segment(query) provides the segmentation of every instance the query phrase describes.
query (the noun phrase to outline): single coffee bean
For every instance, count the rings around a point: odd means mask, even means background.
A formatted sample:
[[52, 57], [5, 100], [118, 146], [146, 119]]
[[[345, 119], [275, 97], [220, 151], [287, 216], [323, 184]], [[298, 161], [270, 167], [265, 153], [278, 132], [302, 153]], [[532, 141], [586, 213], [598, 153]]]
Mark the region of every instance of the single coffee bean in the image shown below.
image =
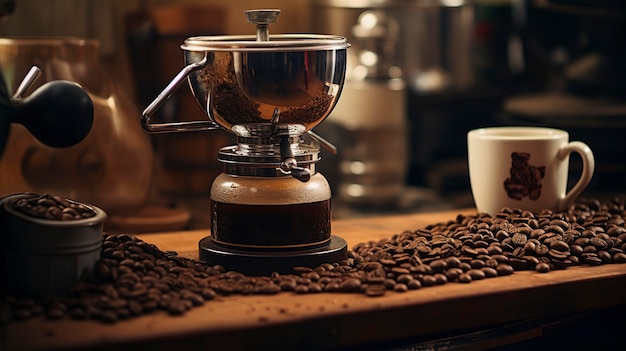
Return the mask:
[[619, 253], [615, 253], [612, 258], [613, 263], [618, 263], [623, 264], [621, 263], [626, 263], [626, 253], [622, 252], [617, 252]]
[[466, 262], [462, 262], [459, 266], [460, 270], [461, 268], [463, 272], [466, 272], [471, 269], [471, 265], [470, 264]]
[[578, 256], [584, 252], [583, 247], [575, 244], [570, 246], [570, 252], [573, 256], [574, 255]]
[[510, 275], [514, 273], [514, 271], [513, 267], [507, 264], [501, 264], [496, 267], [496, 271], [497, 270], [499, 276], [505, 276]]
[[526, 244], [528, 237], [527, 239], [527, 235], [519, 232], [516, 232], [512, 237], [512, 241], [515, 246], [523, 246]]
[[612, 262], [612, 255], [607, 251], [603, 250], [597, 252], [598, 258], [602, 259], [601, 260], [604, 264], [608, 264]]
[[608, 245], [606, 241], [598, 237], [594, 237], [589, 240], [590, 244], [594, 246], [596, 249], [601, 250], [607, 249]]
[[437, 259], [437, 260], [430, 262], [429, 266], [431, 267], [432, 272], [439, 273], [443, 272], [447, 267], [448, 265], [446, 260], [441, 259]]
[[355, 292], [360, 290], [361, 286], [361, 282], [359, 279], [353, 278], [349, 278], [344, 280], [344, 281], [340, 283], [339, 288], [340, 291], [351, 292]]
[[386, 290], [383, 284], [372, 284], [372, 285], [368, 285], [365, 289], [365, 293], [367, 296], [374, 297], [384, 296]]
[[422, 286], [421, 282], [419, 280], [415, 279], [412, 280], [407, 282], [406, 284], [409, 290], [416, 290], [421, 288]]
[[175, 299], [174, 300], [170, 302], [167, 306], [167, 312], [171, 315], [182, 315], [187, 309], [187, 307], [183, 300]]
[[473, 270], [474, 269], [480, 269], [484, 267], [485, 265], [485, 261], [478, 259], [474, 259], [469, 262], [471, 263], [469, 263]]
[[490, 278], [497, 277], [498, 275], [498, 273], [496, 269], [491, 267], [484, 267], [480, 269], [484, 274], [485, 276], [485, 278]]
[[596, 253], [598, 252], [598, 248], [597, 247], [590, 244], [590, 245], [585, 246], [583, 249], [583, 253], [585, 254], [592, 253]]
[[485, 274], [482, 270], [478, 269], [471, 269], [466, 273], [469, 274], [471, 276], [472, 280], [481, 280], [485, 278]]
[[567, 255], [568, 257], [570, 253], [569, 251], [563, 252], [553, 249], [550, 249], [548, 253], [548, 256], [554, 259], [559, 260], [563, 260], [567, 258]]
[[502, 254], [503, 251], [498, 242], [497, 245], [492, 244], [487, 248], [488, 254], [490, 256], [498, 254]]
[[435, 284], [438, 285], [442, 285], [447, 283], [448, 281], [447, 277], [445, 274], [441, 273], [435, 273], [433, 276], [435, 280]]
[[566, 242], [557, 240], [552, 242], [549, 245], [550, 249], [552, 249], [561, 252], [569, 252], [570, 248], [568, 244]]
[[458, 280], [459, 282], [464, 283], [470, 283], [472, 280], [472, 276], [470, 274], [466, 273], [462, 273], [459, 277]]
[[523, 248], [525, 253], [532, 253], [535, 251], [536, 247], [536, 243], [533, 241], [528, 241], [524, 244], [524, 248]]
[[594, 266], [599, 265], [603, 263], [601, 257], [600, 259], [597, 255], [595, 256], [586, 256], [585, 258], [585, 262], [592, 266]]
[[309, 287], [306, 285], [302, 284], [298, 284], [294, 290], [295, 293], [300, 294], [304, 294], [309, 293]]
[[437, 284], [437, 281], [435, 277], [431, 275], [426, 275], [422, 278], [421, 282], [422, 286], [427, 287], [433, 286]]
[[459, 277], [460, 275], [464, 273], [463, 270], [457, 267], [456, 267], [446, 270], [445, 274], [447, 278], [447, 280], [451, 282], [456, 281]]
[[548, 254], [549, 250], [549, 246], [548, 246], [541, 243], [539, 244], [537, 244], [535, 250], [535, 254], [538, 256], [543, 256]]
[[400, 267], [393, 267], [391, 270], [391, 272], [397, 275], [405, 274], [409, 274], [410, 272], [410, 270], [406, 268]]
[[[590, 240], [589, 237], [581, 237], [577, 239], [576, 239], [573, 244], [576, 245], [578, 245], [584, 247], [588, 245], [589, 245]], [[586, 231], [582, 233], [589, 232], [591, 231]]]
[[408, 291], [408, 287], [407, 285], [402, 283], [399, 283], [394, 286], [393, 290], [397, 292], [404, 292]]
[[550, 272], [550, 265], [546, 263], [542, 262], [540, 262], [535, 266], [535, 270], [540, 273], [546, 273]]
[[411, 281], [416, 279], [410, 274], [401, 274], [403, 275], [399, 275], [396, 279], [397, 282], [400, 283], [406, 284]]

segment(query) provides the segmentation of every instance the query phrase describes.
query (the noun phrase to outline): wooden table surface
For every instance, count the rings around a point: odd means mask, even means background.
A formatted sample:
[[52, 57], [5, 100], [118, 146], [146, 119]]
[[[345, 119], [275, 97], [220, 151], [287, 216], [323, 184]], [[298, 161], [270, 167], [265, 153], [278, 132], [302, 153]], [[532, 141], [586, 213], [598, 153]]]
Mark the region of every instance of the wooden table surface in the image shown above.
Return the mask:
[[[516, 323], [529, 323], [542, 318], [626, 304], [626, 265], [611, 264], [594, 267], [580, 266], [543, 274], [528, 271], [515, 273], [510, 276], [475, 281], [469, 284], [452, 283], [400, 293], [390, 292], [382, 297], [372, 298], [362, 294], [336, 293], [305, 294], [285, 293], [269, 296], [256, 295], [219, 297], [178, 317], [160, 312], [108, 325], [97, 322], [68, 320], [48, 321], [42, 318], [8, 324], [2, 330], [0, 350], [27, 349], [69, 349], [74, 348], [132, 350], [189, 349], [260, 349], [264, 350], [349, 348], [410, 338], [430, 338], [456, 331], [460, 332]], [[333, 222], [333, 234], [344, 238], [351, 244], [385, 238], [402, 231], [421, 228], [429, 224], [454, 219], [458, 213], [472, 214], [473, 210], [339, 220]], [[197, 242], [210, 233], [205, 230], [137, 235], [142, 239], [157, 246], [162, 250], [175, 250], [184, 257], [198, 258]], [[508, 337], [523, 339], [541, 334], [541, 328], [524, 328]]]

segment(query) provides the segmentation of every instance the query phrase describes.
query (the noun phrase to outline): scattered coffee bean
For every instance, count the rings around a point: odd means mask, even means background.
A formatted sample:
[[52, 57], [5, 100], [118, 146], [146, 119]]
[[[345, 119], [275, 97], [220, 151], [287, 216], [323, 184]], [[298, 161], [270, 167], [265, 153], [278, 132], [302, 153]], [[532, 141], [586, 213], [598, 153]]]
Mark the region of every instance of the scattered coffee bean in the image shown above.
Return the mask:
[[376, 284], [372, 285], [368, 285], [365, 289], [365, 293], [367, 296], [374, 297], [383, 296], [385, 293], [385, 289], [384, 285]]
[[394, 286], [394, 291], [399, 292], [404, 292], [408, 291], [408, 288], [406, 284], [399, 283]]
[[535, 266], [535, 270], [540, 273], [546, 273], [550, 272], [550, 266], [548, 263], [542, 262], [540, 263], [539, 263]]
[[497, 277], [498, 275], [498, 273], [496, 269], [491, 267], [484, 267], [480, 269], [484, 274], [485, 276], [485, 278], [490, 278]]
[[472, 279], [471, 275], [467, 273], [464, 273], [459, 276], [458, 281], [462, 283], [469, 283], [473, 280]]

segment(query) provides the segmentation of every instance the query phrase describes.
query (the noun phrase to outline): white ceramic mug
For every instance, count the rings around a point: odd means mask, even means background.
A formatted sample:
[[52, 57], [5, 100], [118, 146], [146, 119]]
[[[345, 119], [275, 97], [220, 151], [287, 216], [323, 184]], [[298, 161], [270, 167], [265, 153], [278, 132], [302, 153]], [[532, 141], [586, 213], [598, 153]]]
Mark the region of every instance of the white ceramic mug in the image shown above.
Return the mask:
[[[478, 211], [494, 215], [506, 207], [534, 211], [549, 209], [556, 211], [566, 209], [578, 197], [591, 181], [596, 166], [592, 150], [584, 143], [579, 141], [569, 142], [569, 135], [566, 131], [552, 128], [514, 126], [516, 127], [494, 127], [471, 130], [467, 136], [469, 173], [473, 198]], [[575, 185], [567, 192], [569, 169], [569, 159], [572, 152], [580, 154], [582, 161], [582, 173]]]

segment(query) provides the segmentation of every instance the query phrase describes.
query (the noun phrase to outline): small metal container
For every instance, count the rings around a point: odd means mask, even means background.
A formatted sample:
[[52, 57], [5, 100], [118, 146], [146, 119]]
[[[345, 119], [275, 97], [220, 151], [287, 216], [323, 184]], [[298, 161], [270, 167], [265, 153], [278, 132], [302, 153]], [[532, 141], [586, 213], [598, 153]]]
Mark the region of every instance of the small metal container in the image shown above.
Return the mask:
[[[2, 244], [0, 248], [0, 282], [3, 294], [14, 296], [25, 296], [48, 297], [65, 295], [76, 284], [83, 274], [90, 272], [100, 258], [102, 242], [103, 224], [107, 216], [103, 210], [97, 207], [84, 204], [95, 213], [93, 217], [63, 221], [38, 218], [25, 214], [15, 209], [13, 204], [20, 199], [39, 196], [31, 193], [19, 193], [0, 198], [0, 232], [2, 236]], [[70, 203], [80, 204], [76, 201], [66, 200]]]

